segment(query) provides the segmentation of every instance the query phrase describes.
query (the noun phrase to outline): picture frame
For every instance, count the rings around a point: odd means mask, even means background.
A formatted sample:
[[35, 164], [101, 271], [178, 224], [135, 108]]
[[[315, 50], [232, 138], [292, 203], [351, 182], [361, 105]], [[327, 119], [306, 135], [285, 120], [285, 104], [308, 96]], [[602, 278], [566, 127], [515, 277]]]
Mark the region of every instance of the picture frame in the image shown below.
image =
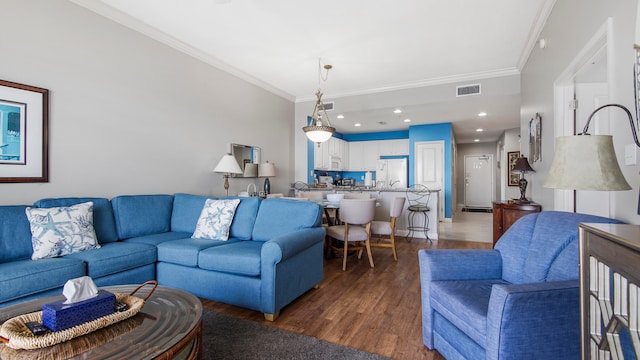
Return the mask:
[[531, 119], [529, 123], [529, 152], [530, 156], [529, 161], [532, 163], [543, 160], [541, 158], [541, 123], [542, 119], [540, 114], [536, 113], [534, 118]]
[[507, 160], [508, 164], [507, 171], [507, 182], [508, 186], [519, 186], [520, 174], [513, 171], [515, 163], [520, 156], [520, 151], [513, 151], [507, 153]]
[[33, 86], [8, 81], [0, 80], [0, 183], [48, 182], [48, 114], [49, 90]]

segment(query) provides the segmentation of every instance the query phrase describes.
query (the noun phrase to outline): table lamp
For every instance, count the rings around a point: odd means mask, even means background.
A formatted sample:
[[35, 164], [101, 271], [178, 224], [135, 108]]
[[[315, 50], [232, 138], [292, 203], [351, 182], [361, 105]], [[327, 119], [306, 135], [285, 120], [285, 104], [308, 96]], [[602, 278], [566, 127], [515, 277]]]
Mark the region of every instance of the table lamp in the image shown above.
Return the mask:
[[267, 161], [266, 163], [259, 164], [258, 172], [258, 176], [261, 177], [265, 177], [264, 186], [264, 188], [265, 196], [270, 193], [270, 184], [269, 177], [272, 177], [276, 175], [275, 170], [275, 166], [274, 164]]
[[531, 202], [525, 196], [528, 183], [525, 178], [524, 174], [530, 172], [536, 172], [531, 167], [526, 157], [522, 156], [516, 160], [512, 171], [518, 171], [521, 173], [519, 182], [519, 186], [521, 194], [520, 198], [515, 202], [522, 203], [527, 203]]
[[214, 169], [213, 171], [219, 173], [223, 173], [224, 181], [225, 195], [228, 196], [229, 183], [228, 179], [231, 174], [242, 174], [243, 172], [235, 158], [229, 153], [226, 153], [222, 158]]

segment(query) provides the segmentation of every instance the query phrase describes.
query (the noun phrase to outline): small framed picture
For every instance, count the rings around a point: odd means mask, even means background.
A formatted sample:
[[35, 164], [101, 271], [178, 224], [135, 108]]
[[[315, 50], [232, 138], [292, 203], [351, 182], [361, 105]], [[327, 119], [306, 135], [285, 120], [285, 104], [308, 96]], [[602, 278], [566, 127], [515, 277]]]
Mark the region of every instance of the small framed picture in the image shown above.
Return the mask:
[[520, 156], [520, 151], [515, 151], [511, 152], [508, 152], [508, 159], [507, 157], [508, 165], [507, 178], [508, 186], [519, 186], [520, 174], [513, 171], [513, 169], [517, 160]]

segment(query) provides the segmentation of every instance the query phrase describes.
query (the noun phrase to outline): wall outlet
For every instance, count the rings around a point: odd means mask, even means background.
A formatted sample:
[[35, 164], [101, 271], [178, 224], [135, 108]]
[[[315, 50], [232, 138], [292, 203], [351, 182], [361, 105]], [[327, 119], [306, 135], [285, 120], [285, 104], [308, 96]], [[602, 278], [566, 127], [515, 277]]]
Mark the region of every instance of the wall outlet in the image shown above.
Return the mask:
[[626, 145], [625, 146], [625, 150], [624, 159], [625, 165], [636, 165], [637, 161], [637, 146], [634, 144], [628, 144]]

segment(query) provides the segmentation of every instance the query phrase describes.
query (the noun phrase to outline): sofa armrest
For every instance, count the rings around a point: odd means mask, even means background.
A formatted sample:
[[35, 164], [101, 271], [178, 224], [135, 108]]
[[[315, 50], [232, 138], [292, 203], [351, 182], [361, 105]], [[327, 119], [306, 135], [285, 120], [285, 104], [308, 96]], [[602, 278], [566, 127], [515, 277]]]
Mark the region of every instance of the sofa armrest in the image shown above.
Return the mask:
[[576, 359], [580, 357], [580, 323], [579, 280], [562, 281], [524, 284], [493, 285], [487, 317], [487, 338], [486, 359], [544, 359], [548, 358], [569, 359]]
[[263, 266], [267, 265], [271, 266], [295, 255], [301, 251], [319, 242], [324, 242], [325, 230], [321, 227], [313, 227], [299, 230], [282, 235], [265, 242], [262, 248], [261, 256]]
[[431, 281], [440, 280], [457, 280], [498, 279], [502, 277], [502, 263], [500, 253], [496, 250], [428, 250], [424, 249], [419, 251], [419, 258], [421, 278]]
[[428, 348], [433, 349], [433, 309], [430, 301], [431, 281], [452, 280], [493, 279], [500, 279], [502, 271], [502, 262], [500, 253], [495, 250], [429, 250], [423, 249], [418, 252], [420, 273], [422, 310], [422, 322], [423, 342]]

